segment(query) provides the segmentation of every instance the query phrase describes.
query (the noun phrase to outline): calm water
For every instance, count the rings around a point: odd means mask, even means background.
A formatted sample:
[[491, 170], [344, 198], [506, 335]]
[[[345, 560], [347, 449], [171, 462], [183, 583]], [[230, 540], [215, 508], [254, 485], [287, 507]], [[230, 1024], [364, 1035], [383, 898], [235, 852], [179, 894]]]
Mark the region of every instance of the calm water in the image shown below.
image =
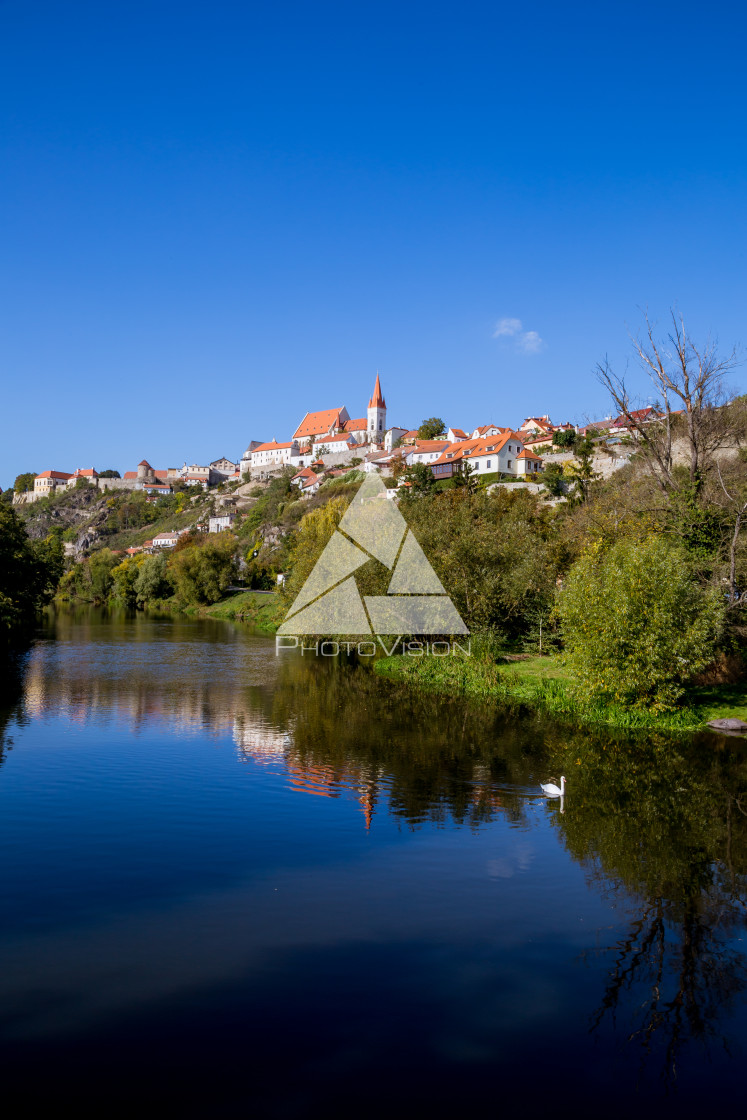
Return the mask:
[[[359, 668], [274, 653], [274, 643], [223, 623], [108, 617], [93, 613], [57, 617], [16, 667], [4, 671], [0, 709], [0, 898], [0, 1022], [3, 1091], [21, 1090], [27, 1103], [73, 1104], [86, 1115], [125, 1105], [147, 1115], [374, 1116], [395, 1111], [449, 1117], [476, 1108], [538, 1116], [567, 1107], [585, 1115], [687, 1116], [742, 1099], [747, 1031], [747, 749], [736, 739], [625, 738], [580, 732], [466, 703], [414, 696]], [[563, 773], [569, 781], [564, 806], [538, 798], [538, 781]]]

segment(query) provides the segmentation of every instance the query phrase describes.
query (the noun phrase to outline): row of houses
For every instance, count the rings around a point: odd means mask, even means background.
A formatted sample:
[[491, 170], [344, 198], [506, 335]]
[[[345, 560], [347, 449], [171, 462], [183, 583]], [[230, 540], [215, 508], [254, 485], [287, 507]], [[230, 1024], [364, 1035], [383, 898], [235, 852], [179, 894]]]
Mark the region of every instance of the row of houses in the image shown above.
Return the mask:
[[16, 496], [16, 500], [31, 502], [66, 489], [72, 489], [82, 480], [102, 491], [127, 489], [144, 491], [155, 496], [172, 493], [175, 482], [180, 481], [188, 486], [204, 488], [227, 481], [239, 481], [238, 463], [224, 457], [206, 465], [184, 463], [183, 467], [153, 468], [147, 460], [142, 460], [135, 470], [126, 471], [122, 477], [111, 477], [99, 474], [95, 468], [79, 468], [72, 473], [49, 469], [34, 477], [33, 491]]
[[176, 482], [205, 489], [224, 482], [266, 478], [289, 466], [296, 470], [295, 483], [307, 491], [315, 485], [310, 475], [319, 476], [314, 464], [323, 463], [327, 470], [358, 459], [363, 470], [388, 470], [399, 457], [408, 467], [415, 463], [427, 463], [436, 478], [450, 478], [467, 463], [476, 473], [495, 473], [531, 478], [542, 470], [541, 453], [552, 447], [556, 433], [570, 431], [621, 440], [639, 424], [657, 420], [660, 414], [650, 407], [576, 428], [569, 422], [555, 426], [547, 415], [527, 417], [517, 430], [488, 423], [469, 430], [451, 426], [443, 439], [421, 440], [416, 429], [388, 425], [386, 404], [378, 372], [365, 416], [351, 417], [345, 406], [306, 412], [289, 440], [252, 441], [238, 461], [223, 457], [205, 465], [184, 463], [182, 467], [154, 468], [145, 459], [121, 478], [101, 477], [94, 468], [81, 468], [72, 473], [48, 470], [36, 476], [32, 492], [16, 496], [15, 501], [33, 501], [62, 489], [75, 487], [81, 478], [101, 490], [130, 489], [146, 491], [150, 497], [171, 493]]

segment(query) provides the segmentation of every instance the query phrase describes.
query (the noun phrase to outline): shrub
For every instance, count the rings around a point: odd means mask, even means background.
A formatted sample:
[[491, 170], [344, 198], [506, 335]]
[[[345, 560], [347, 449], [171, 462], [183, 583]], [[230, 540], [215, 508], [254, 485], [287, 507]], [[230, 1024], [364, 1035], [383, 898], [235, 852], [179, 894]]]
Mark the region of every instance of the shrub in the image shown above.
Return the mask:
[[653, 536], [639, 543], [622, 539], [608, 548], [596, 543], [575, 562], [557, 602], [569, 666], [575, 678], [579, 698], [588, 701], [601, 699], [628, 707], [649, 707], [660, 712], [674, 708], [684, 693], [684, 684], [713, 660], [715, 643], [723, 626], [725, 606], [717, 591], [703, 588], [694, 581], [684, 551], [660, 538]]

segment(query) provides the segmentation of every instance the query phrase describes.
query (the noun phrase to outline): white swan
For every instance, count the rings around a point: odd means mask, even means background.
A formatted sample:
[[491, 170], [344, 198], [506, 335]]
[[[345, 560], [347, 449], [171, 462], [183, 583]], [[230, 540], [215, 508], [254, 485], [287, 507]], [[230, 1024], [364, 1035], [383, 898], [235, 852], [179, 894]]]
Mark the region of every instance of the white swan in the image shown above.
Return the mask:
[[553, 783], [541, 784], [541, 789], [546, 796], [553, 797], [564, 797], [565, 787], [565, 777], [561, 775], [561, 785], [559, 787]]

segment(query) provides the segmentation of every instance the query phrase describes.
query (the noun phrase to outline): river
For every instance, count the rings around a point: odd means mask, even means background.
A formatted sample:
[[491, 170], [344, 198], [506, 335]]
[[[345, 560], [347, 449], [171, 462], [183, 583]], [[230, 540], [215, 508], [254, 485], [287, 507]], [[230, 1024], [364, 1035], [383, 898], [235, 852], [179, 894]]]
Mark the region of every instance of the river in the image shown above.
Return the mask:
[[[516, 1108], [523, 1118], [574, 1109], [578, 1115], [657, 1117], [669, 1106], [682, 1118], [741, 1100], [747, 1024], [747, 751], [741, 740], [710, 736], [636, 738], [564, 728], [543, 718], [409, 692], [354, 664], [275, 651], [274, 641], [228, 623], [84, 611], [51, 614], [29, 649], [4, 669], [0, 705], [0, 960], [0, 1029], [4, 1090], [22, 1092], [25, 1106], [70, 1104], [85, 1115], [125, 1106], [144, 1114], [368, 1117], [399, 1110], [435, 1116]], [[567, 776], [564, 803], [539, 797], [539, 781]]]

